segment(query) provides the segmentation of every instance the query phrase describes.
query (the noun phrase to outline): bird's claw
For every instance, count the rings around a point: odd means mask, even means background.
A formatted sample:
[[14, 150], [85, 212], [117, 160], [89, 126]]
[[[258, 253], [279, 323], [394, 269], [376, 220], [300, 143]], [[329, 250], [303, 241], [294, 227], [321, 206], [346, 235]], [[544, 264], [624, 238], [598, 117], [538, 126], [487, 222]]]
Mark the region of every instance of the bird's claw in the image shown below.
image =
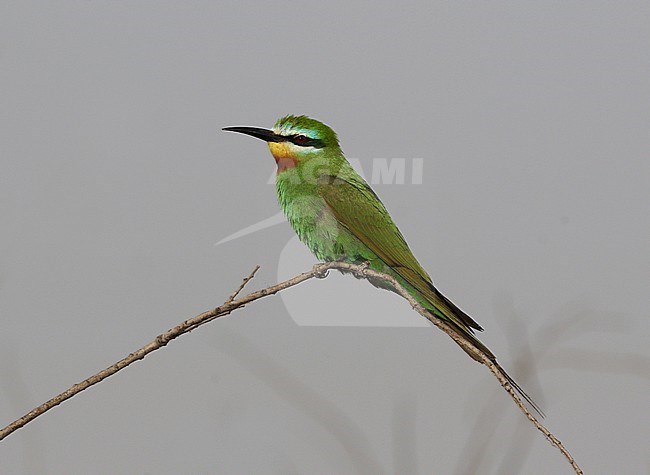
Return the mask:
[[358, 268], [353, 271], [353, 275], [358, 279], [361, 279], [366, 277], [366, 275], [365, 271], [370, 267], [368, 262], [363, 262], [359, 264], [358, 263]]

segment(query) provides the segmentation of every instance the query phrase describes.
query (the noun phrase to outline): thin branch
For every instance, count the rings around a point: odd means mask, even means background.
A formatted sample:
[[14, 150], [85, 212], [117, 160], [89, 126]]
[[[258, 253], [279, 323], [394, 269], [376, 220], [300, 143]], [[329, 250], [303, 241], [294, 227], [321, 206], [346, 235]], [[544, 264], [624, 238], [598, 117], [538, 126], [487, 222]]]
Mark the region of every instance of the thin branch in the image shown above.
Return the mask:
[[255, 276], [256, 272], [261, 268], [258, 264], [247, 277], [245, 277], [240, 285], [229, 297], [226, 301], [225, 303], [231, 303], [237, 296], [250, 280]]
[[254, 301], [276, 293], [312, 278], [324, 278], [331, 269], [352, 273], [357, 277], [383, 281], [390, 284], [396, 292], [406, 299], [415, 310], [447, 334], [473, 358], [488, 367], [492, 373], [530, 421], [567, 459], [576, 474], [583, 475], [582, 471], [569, 452], [557, 438], [545, 427], [537, 419], [527, 408], [519, 395], [512, 386], [504, 372], [498, 365], [445, 322], [436, 318], [419, 304], [393, 277], [370, 269], [365, 265], [357, 265], [340, 262], [329, 262], [314, 265], [311, 271], [306, 272], [274, 285], [248, 294], [238, 299], [236, 297], [257, 272], [259, 265], [244, 279], [240, 285], [221, 306], [196, 316], [159, 335], [151, 342], [112, 365], [61, 393], [0, 430], [0, 441], [46, 412], [91, 386], [98, 383], [151, 353], [165, 346], [171, 341], [215, 319], [226, 315]]
[[415, 310], [447, 334], [462, 348], [475, 359], [485, 365], [497, 379], [501, 385], [508, 393], [520, 409], [537, 429], [564, 455], [576, 474], [581, 475], [584, 473], [568, 450], [563, 445], [528, 409], [523, 402], [520, 396], [513, 387], [500, 366], [493, 361], [485, 354], [478, 349], [467, 339], [458, 333], [449, 325], [445, 322], [436, 318], [419, 304], [393, 277], [374, 271], [364, 266], [356, 266], [345, 263], [344, 267], [336, 267], [351, 271], [358, 275], [383, 280], [391, 284], [401, 296], [407, 300]]

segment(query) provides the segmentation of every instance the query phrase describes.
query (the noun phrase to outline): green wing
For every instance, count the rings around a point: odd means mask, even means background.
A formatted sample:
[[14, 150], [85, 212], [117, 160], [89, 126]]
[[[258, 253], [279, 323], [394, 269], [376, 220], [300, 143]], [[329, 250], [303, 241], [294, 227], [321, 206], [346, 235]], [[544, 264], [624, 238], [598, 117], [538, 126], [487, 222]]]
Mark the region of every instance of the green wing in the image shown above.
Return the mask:
[[437, 311], [436, 315], [456, 324], [460, 330], [471, 335], [474, 329], [483, 330], [474, 320], [461, 310], [435, 288], [430, 277], [413, 255], [400, 231], [394, 223], [383, 204], [370, 187], [363, 180], [346, 179], [323, 174], [318, 181], [318, 191], [334, 214], [338, 221], [373, 252], [388, 266], [419, 292]]
[[[483, 330], [478, 324], [436, 289], [427, 273], [416, 260], [403, 237], [382, 203], [372, 190], [360, 177], [350, 176], [344, 178], [327, 175], [319, 178], [318, 191], [340, 223], [372, 251], [387, 265], [420, 293], [437, 310], [432, 313], [450, 323], [462, 333], [468, 336], [476, 347], [492, 360], [515, 390], [544, 418], [543, 412], [533, 400], [497, 362], [493, 353], [475, 337], [472, 329]], [[471, 357], [476, 359], [472, 353], [468, 352]]]

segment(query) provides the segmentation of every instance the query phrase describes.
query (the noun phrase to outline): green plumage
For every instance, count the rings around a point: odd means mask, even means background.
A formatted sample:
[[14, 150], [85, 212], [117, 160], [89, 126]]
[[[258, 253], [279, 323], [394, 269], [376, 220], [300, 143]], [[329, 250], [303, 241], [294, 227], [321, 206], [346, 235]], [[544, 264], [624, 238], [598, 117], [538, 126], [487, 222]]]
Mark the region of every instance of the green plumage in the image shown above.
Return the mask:
[[[472, 330], [482, 330], [479, 325], [438, 291], [427, 273], [417, 261], [384, 205], [367, 183], [351, 166], [344, 156], [333, 131], [317, 121], [304, 117], [289, 116], [276, 122], [275, 130], [308, 130], [320, 132], [325, 144], [323, 148], [306, 151], [303, 156], [299, 156], [295, 167], [286, 169], [277, 175], [276, 186], [279, 203], [293, 228], [300, 238], [319, 259], [326, 261], [339, 260], [352, 263], [367, 262], [372, 269], [389, 274], [397, 279], [417, 301], [436, 316], [448, 322], [479, 345]], [[490, 354], [488, 349], [481, 345], [482, 349]], [[376, 283], [384, 288], [384, 283]]]
[[[371, 269], [391, 275], [425, 308], [434, 316], [448, 323], [498, 366], [492, 352], [475, 337], [474, 330], [483, 330], [475, 321], [443, 295], [434, 286], [432, 280], [416, 259], [382, 202], [361, 176], [355, 171], [344, 157], [335, 132], [323, 123], [305, 116], [286, 116], [276, 122], [273, 130], [244, 127], [233, 127], [225, 129], [250, 135], [267, 141], [278, 165], [276, 186], [279, 203], [292, 227], [299, 237], [320, 260], [368, 264]], [[541, 414], [536, 405], [505, 371], [499, 366], [512, 386]], [[387, 282], [370, 280], [374, 285], [392, 290]]]

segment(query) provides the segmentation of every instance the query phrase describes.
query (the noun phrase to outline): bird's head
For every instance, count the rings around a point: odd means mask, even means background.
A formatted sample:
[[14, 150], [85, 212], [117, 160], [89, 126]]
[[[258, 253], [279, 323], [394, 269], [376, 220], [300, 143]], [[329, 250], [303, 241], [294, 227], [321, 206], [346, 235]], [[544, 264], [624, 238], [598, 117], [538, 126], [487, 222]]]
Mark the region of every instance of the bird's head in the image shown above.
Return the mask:
[[253, 127], [227, 127], [222, 130], [246, 134], [258, 138], [267, 142], [270, 150], [278, 165], [278, 172], [291, 168], [305, 161], [315, 157], [328, 155], [333, 152], [340, 153], [340, 147], [336, 133], [329, 127], [321, 122], [306, 116], [298, 116], [288, 115], [278, 120], [271, 130]]

